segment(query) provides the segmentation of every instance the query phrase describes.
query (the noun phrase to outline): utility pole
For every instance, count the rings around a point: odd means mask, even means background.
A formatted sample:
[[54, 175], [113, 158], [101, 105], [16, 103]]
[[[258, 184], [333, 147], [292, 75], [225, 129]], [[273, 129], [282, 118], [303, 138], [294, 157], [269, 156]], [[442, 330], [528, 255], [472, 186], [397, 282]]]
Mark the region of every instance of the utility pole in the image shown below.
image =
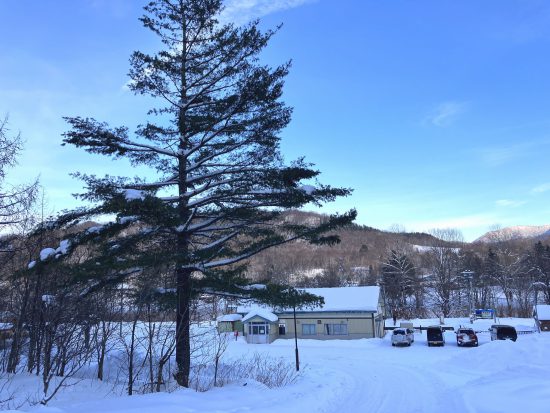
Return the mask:
[[463, 277], [467, 279], [468, 281], [468, 294], [469, 314], [468, 314], [471, 318], [472, 310], [472, 280], [474, 273], [474, 272], [470, 270], [466, 270], [462, 272]]
[[299, 355], [297, 337], [297, 330], [296, 311], [296, 304], [294, 301], [293, 306], [293, 313], [294, 325], [295, 345], [295, 355], [296, 371], [299, 371]]

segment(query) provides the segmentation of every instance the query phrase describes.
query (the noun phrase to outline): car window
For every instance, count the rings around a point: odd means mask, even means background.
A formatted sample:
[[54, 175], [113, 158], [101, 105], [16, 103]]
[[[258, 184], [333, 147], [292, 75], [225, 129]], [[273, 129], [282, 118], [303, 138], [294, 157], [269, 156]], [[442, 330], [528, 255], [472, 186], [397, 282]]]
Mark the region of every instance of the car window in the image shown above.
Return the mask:
[[516, 333], [515, 329], [511, 327], [502, 327], [498, 329], [498, 334], [501, 335], [515, 335]]

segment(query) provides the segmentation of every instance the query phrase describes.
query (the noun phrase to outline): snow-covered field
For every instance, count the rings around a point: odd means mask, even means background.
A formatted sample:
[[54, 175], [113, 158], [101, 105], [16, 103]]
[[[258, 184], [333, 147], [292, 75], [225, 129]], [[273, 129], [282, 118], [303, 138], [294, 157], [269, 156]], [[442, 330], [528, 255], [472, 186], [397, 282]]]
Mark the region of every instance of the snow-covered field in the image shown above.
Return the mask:
[[[82, 380], [73, 386], [63, 389], [62, 393], [46, 407], [28, 407], [24, 411], [93, 413], [106, 412], [164, 412], [168, 413], [241, 412], [300, 412], [390, 412], [394, 413], [427, 412], [499, 412], [546, 413], [550, 411], [550, 333], [519, 335], [517, 342], [503, 341], [491, 342], [488, 332], [478, 333], [480, 344], [478, 348], [457, 348], [454, 332], [445, 332], [446, 346], [438, 348], [428, 347], [425, 332], [415, 334], [415, 342], [411, 347], [395, 348], [391, 346], [389, 333], [384, 339], [342, 340], [329, 341], [299, 340], [302, 373], [295, 383], [282, 388], [270, 389], [256, 382], [246, 380], [202, 393], [189, 390], [134, 396], [115, 396], [111, 394], [109, 386], [95, 381]], [[240, 339], [232, 342], [223, 357], [227, 360], [251, 357], [257, 353], [294, 362], [294, 340], [278, 340], [270, 345], [250, 345]], [[532, 319], [501, 319], [499, 323], [517, 325], [519, 330], [533, 327]], [[27, 387], [34, 379], [21, 376], [12, 386]], [[477, 331], [486, 330], [492, 321], [478, 320], [473, 326]], [[470, 325], [467, 319], [447, 319], [446, 325]], [[436, 324], [436, 320], [415, 320], [414, 326]]]

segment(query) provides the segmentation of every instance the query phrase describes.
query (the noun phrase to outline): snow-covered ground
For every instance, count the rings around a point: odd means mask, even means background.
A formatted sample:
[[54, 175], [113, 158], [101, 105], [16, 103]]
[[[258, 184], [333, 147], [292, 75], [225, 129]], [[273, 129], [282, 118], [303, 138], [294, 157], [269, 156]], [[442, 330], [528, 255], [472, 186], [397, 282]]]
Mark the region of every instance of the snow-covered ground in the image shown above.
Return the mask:
[[[457, 348], [454, 332], [445, 332], [446, 346], [438, 348], [427, 347], [425, 332], [415, 334], [415, 342], [411, 347], [395, 348], [391, 346], [389, 333], [384, 339], [342, 340], [329, 341], [299, 340], [302, 373], [295, 383], [282, 388], [270, 389], [256, 382], [246, 380], [202, 393], [188, 390], [128, 397], [109, 395], [109, 386], [86, 380], [66, 389], [46, 407], [30, 407], [23, 410], [58, 413], [141, 412], [189, 413], [220, 412], [288, 412], [389, 412], [394, 413], [427, 412], [499, 412], [545, 413], [550, 411], [550, 333], [520, 334], [517, 341], [491, 341], [486, 331], [492, 320], [478, 320], [472, 326], [477, 330], [480, 343], [478, 348]], [[256, 353], [275, 358], [281, 358], [290, 363], [294, 362], [294, 340], [278, 340], [269, 345], [250, 345], [240, 339], [232, 342], [223, 357], [227, 360], [251, 357]], [[501, 319], [499, 323], [517, 325], [519, 330], [532, 328], [532, 319]], [[447, 319], [446, 325], [471, 325], [467, 319]], [[438, 320], [414, 320], [414, 326], [436, 324]], [[20, 385], [24, 387], [33, 379], [20, 377]]]

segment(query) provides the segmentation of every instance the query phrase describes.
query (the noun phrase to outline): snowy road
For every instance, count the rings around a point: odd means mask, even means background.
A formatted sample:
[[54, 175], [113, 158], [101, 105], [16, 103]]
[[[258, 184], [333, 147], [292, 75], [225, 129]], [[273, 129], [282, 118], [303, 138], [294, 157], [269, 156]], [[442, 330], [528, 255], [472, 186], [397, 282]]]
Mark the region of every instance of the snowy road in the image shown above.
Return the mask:
[[[383, 413], [408, 412], [438, 413], [442, 412], [499, 413], [512, 412], [547, 413], [550, 402], [550, 335], [540, 335], [520, 336], [517, 342], [491, 342], [488, 333], [479, 334], [480, 346], [476, 348], [457, 348], [454, 333], [446, 332], [446, 347], [436, 348], [427, 346], [425, 334], [415, 334], [415, 342], [411, 347], [399, 348], [392, 347], [388, 336], [382, 340], [339, 341], [333, 342], [301, 341], [301, 359], [308, 367], [297, 392], [290, 391], [293, 400], [300, 399], [300, 406], [308, 406], [307, 410], [288, 403], [278, 404], [284, 411], [336, 413], [347, 412], [364, 412]], [[292, 349], [291, 343], [279, 341], [270, 345], [269, 353], [278, 356]], [[263, 351], [264, 347], [259, 346], [253, 351]], [[307, 381], [313, 382], [308, 393]], [[274, 411], [269, 409], [257, 411]]]
[[[327, 400], [326, 412], [415, 412], [468, 411], [462, 397], [450, 386], [433, 372], [433, 364], [427, 367], [419, 355], [426, 355], [423, 357], [440, 356], [437, 352], [450, 349], [428, 348], [422, 337], [417, 337], [416, 342], [409, 348], [392, 348], [387, 340], [373, 342], [369, 352], [365, 348], [349, 349], [343, 354], [325, 358], [322, 363], [313, 362], [311, 367], [316, 366], [320, 370], [327, 365], [333, 366], [335, 376], [339, 376], [343, 379], [342, 394], [338, 394], [331, 400]], [[333, 354], [341, 353], [335, 347]]]
[[[445, 384], [421, 368], [413, 368], [393, 363], [370, 360], [368, 362], [349, 364], [351, 383], [348, 396], [341, 402], [335, 403], [330, 411], [358, 411], [381, 412], [401, 411], [414, 412], [439, 412], [452, 406], [454, 411], [466, 411], [464, 403], [451, 389], [447, 389]], [[379, 371], [383, 370], [383, 374], [363, 373], [355, 368], [363, 364], [361, 370], [366, 371], [372, 370]], [[390, 372], [385, 371], [389, 367]]]

